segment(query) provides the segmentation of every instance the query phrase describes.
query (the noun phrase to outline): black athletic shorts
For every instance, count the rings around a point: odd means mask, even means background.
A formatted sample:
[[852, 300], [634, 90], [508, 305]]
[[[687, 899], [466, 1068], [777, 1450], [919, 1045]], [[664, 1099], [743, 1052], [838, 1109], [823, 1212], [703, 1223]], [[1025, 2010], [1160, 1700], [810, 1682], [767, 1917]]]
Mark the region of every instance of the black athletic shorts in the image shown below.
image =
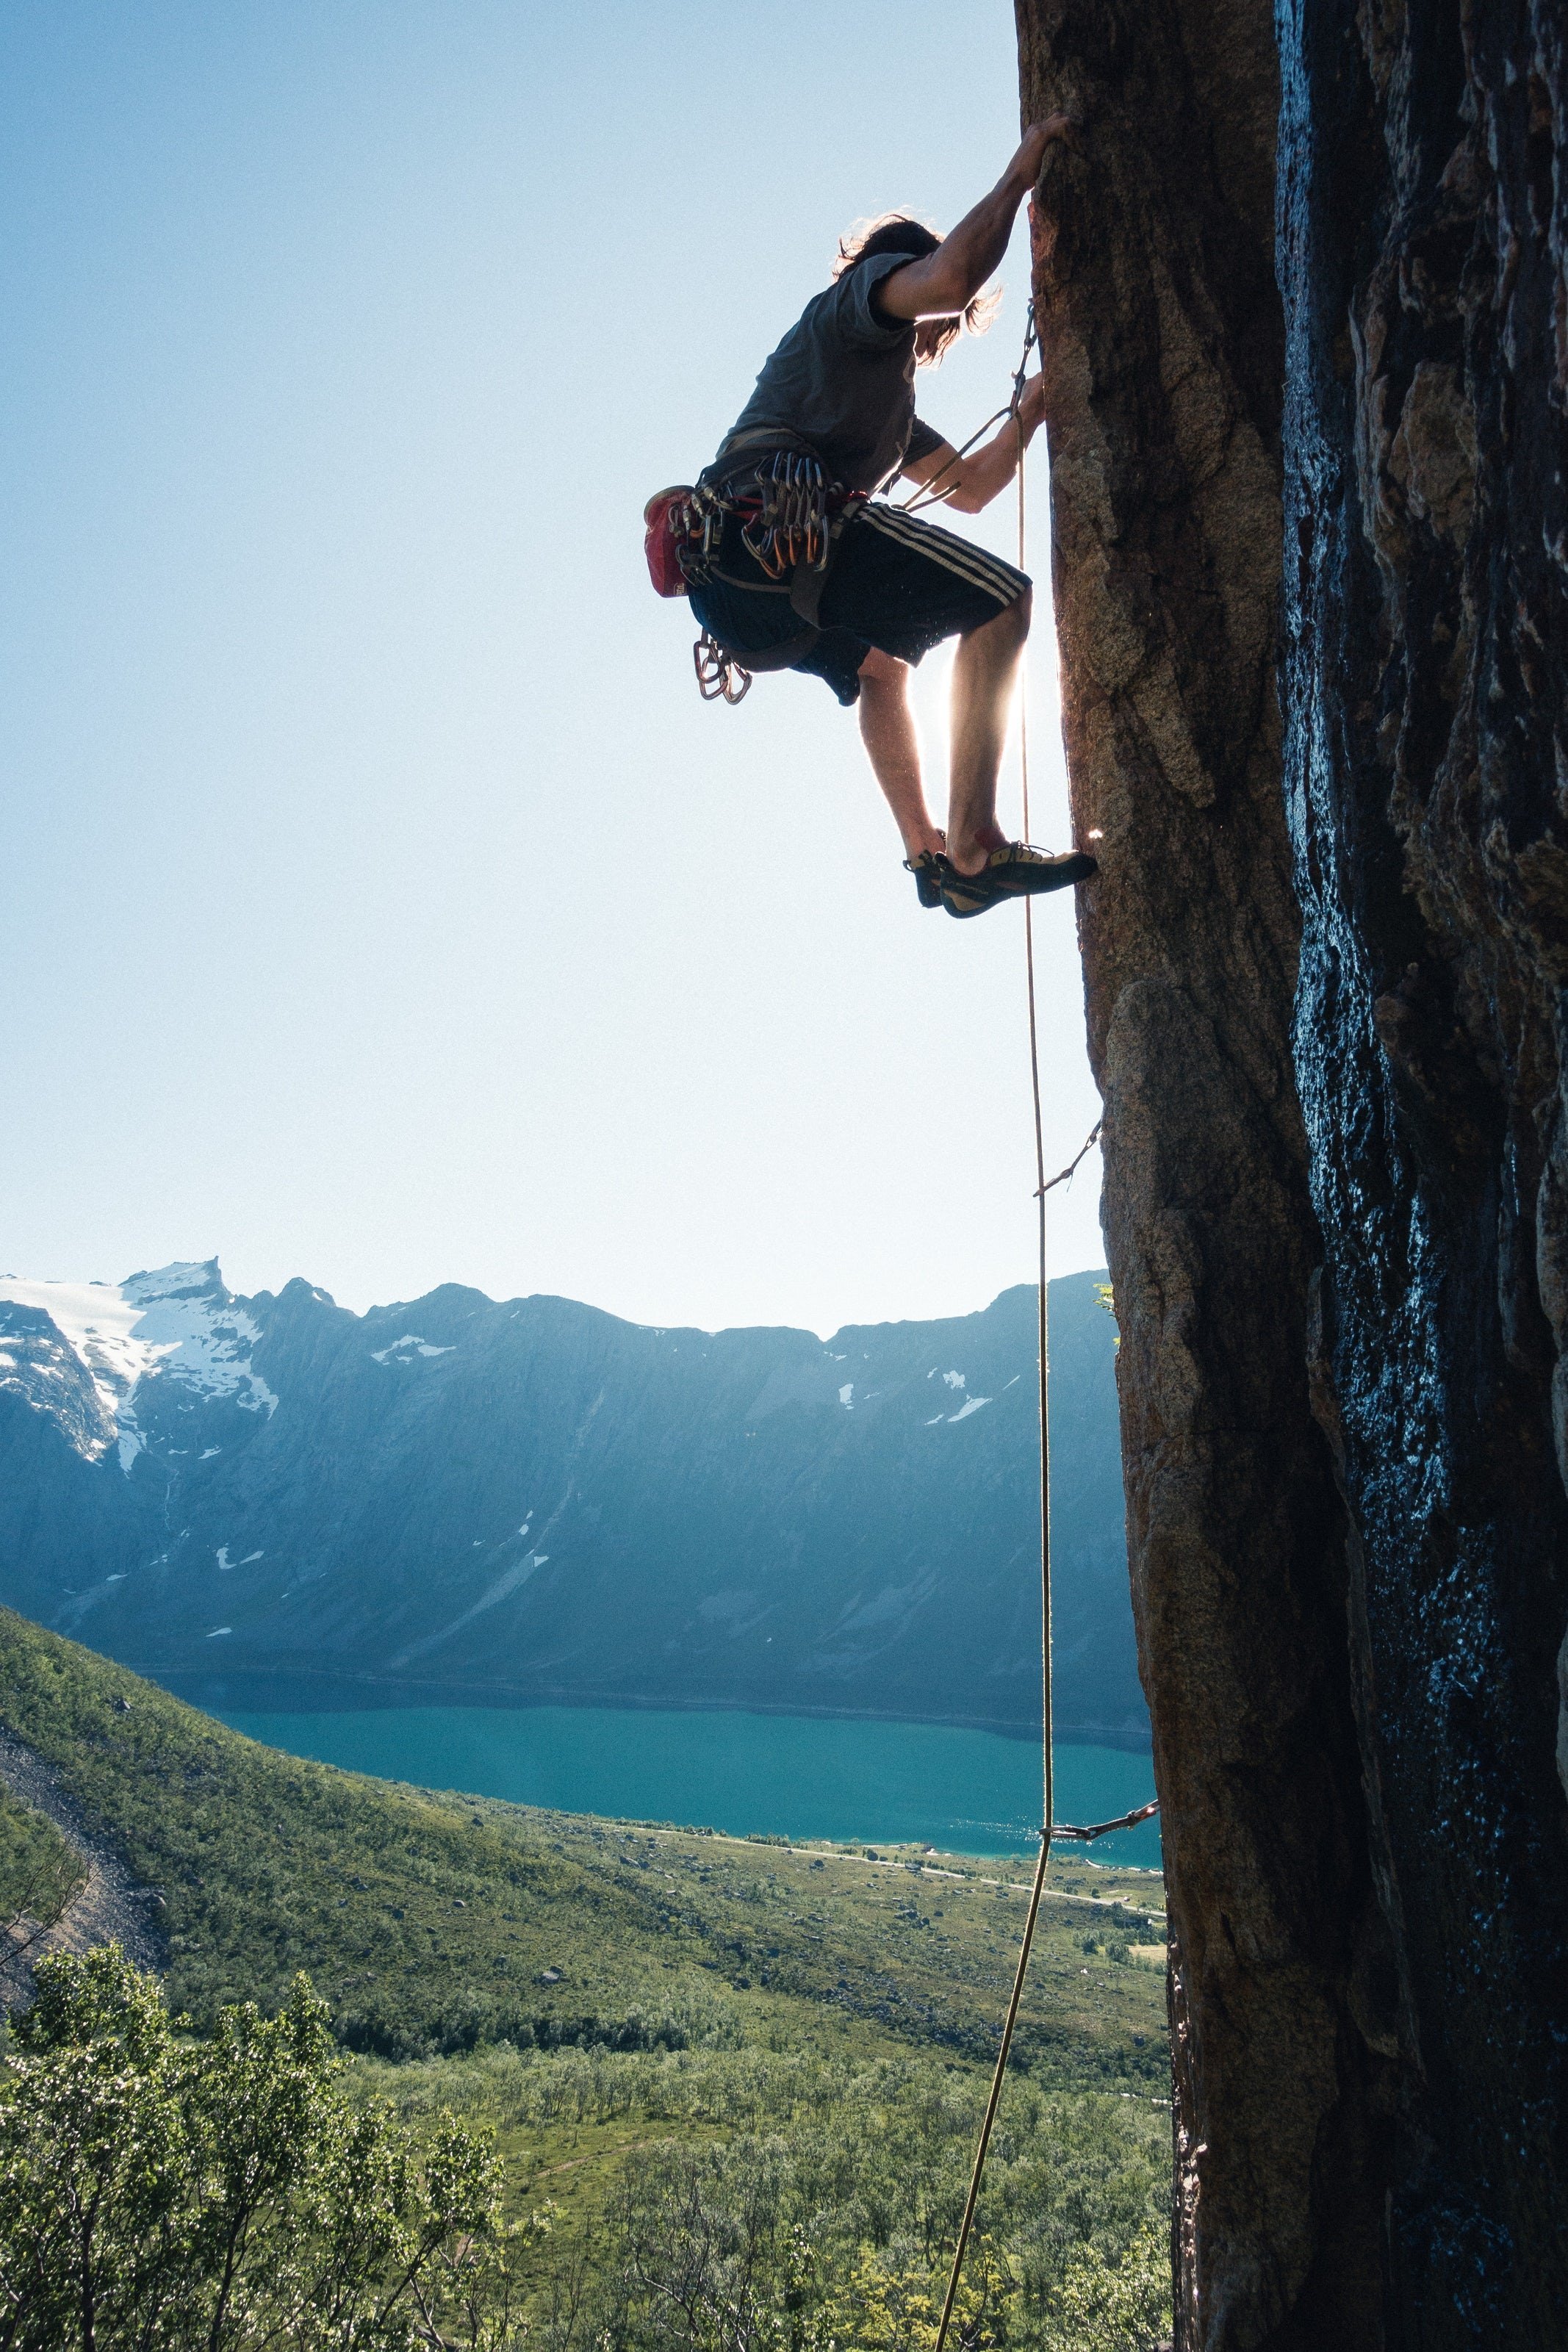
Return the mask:
[[[859, 667], [872, 647], [912, 664], [944, 638], [968, 633], [1015, 603], [1032, 584], [1026, 574], [973, 543], [881, 500], [858, 508], [842, 531], [822, 594], [817, 637], [789, 667], [824, 679], [845, 706], [858, 700]], [[731, 576], [693, 586], [689, 599], [698, 621], [744, 666], [747, 651], [761, 653], [803, 633], [804, 625], [781, 584], [770, 582], [742, 545], [739, 523], [731, 516], [725, 524], [718, 569]]]

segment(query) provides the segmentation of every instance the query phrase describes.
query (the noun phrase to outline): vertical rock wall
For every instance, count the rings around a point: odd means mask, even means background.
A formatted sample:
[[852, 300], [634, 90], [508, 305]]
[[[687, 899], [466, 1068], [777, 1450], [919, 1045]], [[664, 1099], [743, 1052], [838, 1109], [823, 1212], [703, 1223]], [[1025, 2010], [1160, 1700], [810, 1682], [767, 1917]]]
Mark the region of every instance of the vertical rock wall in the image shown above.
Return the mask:
[[1568, 1612], [1568, 1125], [1563, 1108], [1563, 992], [1568, 975], [1568, 319], [1565, 10], [1538, 0], [1282, 0], [1279, 265], [1287, 308], [1288, 793], [1305, 923], [1297, 1047], [1325, 1255], [1317, 1388], [1354, 1517], [1350, 1629], [1373, 1862], [1393, 1965], [1373, 1972], [1371, 2031], [1395, 2070], [1386, 2267], [1391, 2345], [1542, 2347], [1568, 2338], [1563, 2114], [1568, 2090], [1568, 1840], [1555, 1675]]
[[1345, 1527], [1331, 1455], [1309, 1395], [1309, 1298], [1320, 1252], [1289, 1048], [1300, 929], [1283, 809], [1275, 670], [1279, 619], [1283, 329], [1273, 268], [1278, 60], [1267, 0], [1017, 0], [1025, 120], [1068, 108], [1084, 124], [1079, 152], [1050, 151], [1036, 214], [1035, 285], [1048, 385], [1056, 601], [1076, 826], [1103, 858], [1080, 909], [1091, 1053], [1105, 1100], [1106, 1235], [1123, 1339], [1120, 1370], [1130, 1558], [1167, 1856], [1176, 2100], [1178, 2341], [1188, 2347], [1375, 2346], [1389, 2042], [1381, 2010], [1363, 1997], [1385, 1945], [1367, 1839], [1348, 1650]]
[[[1092, 1054], [1106, 1099], [1107, 1240], [1118, 1297], [1130, 1549], [1167, 1848], [1176, 2086], [1178, 2341], [1184, 2347], [1546, 2347], [1568, 2329], [1568, 1738], [1558, 1706], [1568, 1613], [1568, 17], [1553, 0], [1281, 0], [1278, 49], [1262, 0], [1018, 0], [1025, 119], [1067, 106], [1084, 124], [1078, 153], [1051, 152], [1037, 218], [1035, 276], [1049, 388], [1056, 590], [1076, 820], [1104, 861], [1081, 912]], [[1285, 748], [1274, 694], [1283, 542]], [[1283, 316], [1272, 278], [1276, 160]]]

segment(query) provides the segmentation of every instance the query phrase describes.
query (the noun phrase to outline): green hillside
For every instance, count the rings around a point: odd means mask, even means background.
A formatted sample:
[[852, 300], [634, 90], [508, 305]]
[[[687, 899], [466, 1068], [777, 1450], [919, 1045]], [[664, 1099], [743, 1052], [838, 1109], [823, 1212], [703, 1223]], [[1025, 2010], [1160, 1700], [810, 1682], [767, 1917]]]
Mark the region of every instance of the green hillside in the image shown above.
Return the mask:
[[[951, 1877], [869, 1864], [863, 1858], [571, 1816], [372, 1781], [259, 1747], [92, 1653], [0, 1611], [0, 1704], [5, 1727], [56, 1768], [66, 1789], [143, 1884], [158, 1890], [171, 2002], [205, 2025], [223, 2002], [251, 1997], [276, 2008], [295, 1969], [310, 1971], [346, 2045], [394, 2058], [449, 2053], [502, 2040], [521, 2048], [598, 2043], [632, 2052], [710, 2038], [721, 2011], [726, 2038], [864, 2052], [912, 2043], [979, 2061], [994, 2051], [1022, 1915], [1022, 1896], [984, 1883], [1018, 1871], [953, 1860]], [[1019, 2039], [1020, 2058], [1047, 2082], [1165, 2084], [1162, 1979], [1124, 1956], [1152, 1931], [1146, 1911], [1094, 1909], [1064, 1900], [1050, 1902]], [[1147, 1874], [1087, 1874], [1108, 1889], [1158, 1886]]]
[[[727, 1839], [697, 1830], [592, 1820], [375, 1782], [260, 1748], [89, 1652], [0, 1612], [0, 1726], [53, 1766], [92, 1836], [114, 1849], [146, 1888], [167, 1948], [166, 1999], [225, 2050], [250, 2031], [219, 2011], [246, 1998], [278, 2011], [301, 1968], [326, 1999], [336, 2040], [359, 2052], [342, 2093], [375, 2132], [406, 2128], [416, 2149], [438, 2143], [446, 2110], [493, 2136], [505, 2208], [522, 2225], [518, 2336], [549, 2352], [661, 2352], [729, 2341], [735, 2301], [760, 2316], [756, 2345], [928, 2347], [1022, 1922], [1020, 1864]], [[982, 2211], [964, 2340], [1037, 2352], [1131, 2352], [1167, 2326], [1168, 2074], [1152, 1876], [1066, 1863], [1047, 1912]], [[47, 2189], [53, 2128], [26, 2080], [0, 2066], [14, 2139]], [[19, 1865], [60, 1853], [26, 1808], [0, 1811]]]

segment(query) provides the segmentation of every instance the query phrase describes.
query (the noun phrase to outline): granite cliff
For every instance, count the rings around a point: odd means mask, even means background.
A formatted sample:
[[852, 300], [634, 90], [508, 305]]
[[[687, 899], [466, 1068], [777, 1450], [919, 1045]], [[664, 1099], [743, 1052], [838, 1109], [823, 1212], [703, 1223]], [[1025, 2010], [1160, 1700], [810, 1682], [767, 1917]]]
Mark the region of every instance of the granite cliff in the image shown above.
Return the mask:
[[1106, 1233], [1124, 1341], [1119, 1367], [1131, 1578], [1167, 1857], [1175, 2088], [1177, 2339], [1183, 2347], [1541, 2347], [1558, 2340], [1565, 2290], [1563, 2055], [1568, 2050], [1568, 1815], [1553, 1759], [1568, 1566], [1562, 1006], [1568, 926], [1564, 743], [1565, 65], [1563, 10], [1518, 0], [1283, 0], [1277, 24], [1262, 0], [1018, 0], [1024, 119], [1070, 108], [1083, 136], [1047, 158], [1036, 225], [1067, 739], [1079, 834], [1101, 835], [1102, 872], [1081, 908], [1091, 1052], [1105, 1099]]

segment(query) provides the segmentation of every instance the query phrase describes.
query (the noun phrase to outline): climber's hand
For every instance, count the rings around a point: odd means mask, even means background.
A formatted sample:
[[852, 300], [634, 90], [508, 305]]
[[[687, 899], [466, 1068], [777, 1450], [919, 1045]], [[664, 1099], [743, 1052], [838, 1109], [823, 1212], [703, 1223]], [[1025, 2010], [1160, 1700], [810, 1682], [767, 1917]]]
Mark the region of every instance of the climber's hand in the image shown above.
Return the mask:
[[1032, 188], [1038, 176], [1047, 147], [1056, 142], [1076, 143], [1079, 127], [1074, 118], [1066, 112], [1058, 112], [1028, 127], [1007, 177], [1026, 190]]
[[1017, 413], [1026, 436], [1032, 436], [1043, 420], [1045, 413], [1046, 394], [1043, 374], [1037, 373], [1026, 382], [1020, 399]]
[[1001, 181], [931, 252], [885, 277], [875, 290], [874, 308], [883, 319], [913, 321], [934, 317], [955, 317], [966, 307], [1004, 259], [1017, 211], [1035, 188], [1047, 146], [1074, 132], [1073, 118], [1061, 112], [1030, 127]]

